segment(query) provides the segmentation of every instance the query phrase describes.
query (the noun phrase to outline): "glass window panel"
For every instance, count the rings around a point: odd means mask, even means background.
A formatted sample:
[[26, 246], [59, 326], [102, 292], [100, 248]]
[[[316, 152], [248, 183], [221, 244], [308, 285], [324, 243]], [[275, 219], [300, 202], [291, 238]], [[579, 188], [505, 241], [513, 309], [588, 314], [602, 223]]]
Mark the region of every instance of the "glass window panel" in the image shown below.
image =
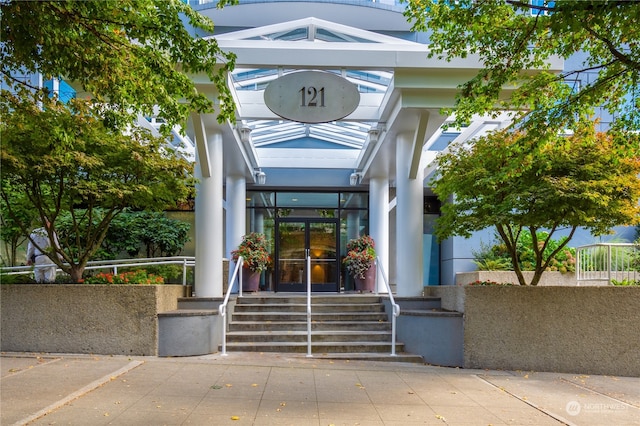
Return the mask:
[[290, 207], [294, 208], [299, 207], [315, 207], [338, 208], [338, 193], [311, 193], [293, 192], [289, 193], [285, 192], [279, 192], [277, 195], [277, 203], [278, 207]]
[[341, 247], [343, 254], [346, 247], [346, 245], [349, 240], [357, 238], [368, 233], [368, 210], [341, 210], [340, 223], [341, 221], [340, 231]]
[[279, 218], [286, 218], [290, 217], [303, 218], [335, 218], [337, 214], [335, 209], [321, 209], [299, 208], [279, 207], [277, 210], [277, 214]]
[[247, 207], [273, 207], [275, 202], [275, 192], [255, 191], [247, 191], [246, 198], [246, 203]]
[[253, 208], [251, 209], [247, 209], [246, 217], [247, 223], [247, 228], [252, 232], [257, 232], [265, 234], [268, 239], [272, 239], [275, 221], [275, 209], [259, 208]]
[[368, 208], [368, 203], [369, 199], [368, 197], [368, 193], [360, 192], [344, 192], [340, 194], [340, 204], [342, 208]]

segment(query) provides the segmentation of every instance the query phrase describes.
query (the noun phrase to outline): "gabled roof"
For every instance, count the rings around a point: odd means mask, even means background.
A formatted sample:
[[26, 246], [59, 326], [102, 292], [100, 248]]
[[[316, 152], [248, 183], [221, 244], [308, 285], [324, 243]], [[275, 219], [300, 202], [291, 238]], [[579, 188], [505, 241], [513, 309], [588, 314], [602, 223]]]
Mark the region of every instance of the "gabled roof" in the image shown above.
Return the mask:
[[227, 40], [255, 40], [278, 41], [304, 41], [331, 42], [364, 43], [405, 44], [417, 44], [405, 40], [360, 29], [324, 20], [312, 17], [238, 31], [215, 36], [218, 41]]

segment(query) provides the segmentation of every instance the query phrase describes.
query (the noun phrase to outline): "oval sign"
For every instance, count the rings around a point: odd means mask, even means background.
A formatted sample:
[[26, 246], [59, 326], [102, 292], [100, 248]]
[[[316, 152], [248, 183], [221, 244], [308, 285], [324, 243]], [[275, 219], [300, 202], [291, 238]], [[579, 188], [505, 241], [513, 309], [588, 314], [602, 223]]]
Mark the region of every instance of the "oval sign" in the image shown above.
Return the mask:
[[360, 101], [360, 95], [356, 86], [344, 78], [333, 73], [318, 71], [300, 71], [284, 75], [269, 83], [264, 92], [264, 101], [268, 108], [277, 115], [288, 120], [305, 123], [322, 123], [342, 119], [355, 111]]

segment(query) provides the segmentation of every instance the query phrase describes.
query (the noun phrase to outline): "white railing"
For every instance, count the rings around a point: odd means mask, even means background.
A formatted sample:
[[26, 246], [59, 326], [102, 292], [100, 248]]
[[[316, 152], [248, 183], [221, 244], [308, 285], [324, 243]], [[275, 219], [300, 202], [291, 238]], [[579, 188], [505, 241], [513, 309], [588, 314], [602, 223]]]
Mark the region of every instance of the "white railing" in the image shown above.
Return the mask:
[[239, 297], [242, 297], [242, 270], [243, 260], [242, 256], [239, 256], [233, 273], [228, 282], [228, 288], [223, 303], [219, 305], [219, 314], [222, 318], [222, 345], [221, 356], [227, 356], [226, 349], [226, 336], [228, 320], [227, 322], [227, 307], [233, 287], [237, 276], [238, 289]]
[[311, 326], [312, 322], [311, 297], [311, 258], [308, 254], [306, 258], [307, 275], [306, 273], [307, 287], [307, 357], [312, 357], [312, 341], [311, 343], [312, 335], [312, 330]]
[[610, 285], [615, 281], [621, 282], [626, 281], [635, 281], [640, 280], [640, 246], [635, 244], [627, 243], [598, 243], [579, 247], [576, 250], [576, 276], [579, 286], [581, 282], [605, 282]]
[[[104, 269], [111, 270], [115, 276], [118, 272], [118, 268], [128, 268], [145, 266], [164, 265], [171, 264], [182, 265], [183, 269], [182, 278], [182, 284], [186, 286], [187, 276], [187, 268], [195, 266], [195, 257], [187, 256], [178, 256], [174, 257], [140, 258], [112, 260], [96, 261], [89, 261], [84, 270], [95, 270]], [[27, 274], [33, 273], [34, 266], [19, 266], [17, 267], [1, 267], [2, 274], [12, 275]], [[47, 265], [38, 265], [39, 267], [56, 266], [53, 264]], [[63, 272], [59, 267], [56, 272]]]
[[[395, 303], [394, 297], [390, 287], [386, 273], [379, 258], [380, 257], [376, 257], [376, 277], [378, 274], [382, 276], [384, 285], [390, 300], [390, 304], [392, 309], [392, 345], [391, 356], [397, 356], [396, 351], [396, 319], [400, 314], [400, 306]], [[376, 295], [379, 291], [377, 281], [376, 279]]]

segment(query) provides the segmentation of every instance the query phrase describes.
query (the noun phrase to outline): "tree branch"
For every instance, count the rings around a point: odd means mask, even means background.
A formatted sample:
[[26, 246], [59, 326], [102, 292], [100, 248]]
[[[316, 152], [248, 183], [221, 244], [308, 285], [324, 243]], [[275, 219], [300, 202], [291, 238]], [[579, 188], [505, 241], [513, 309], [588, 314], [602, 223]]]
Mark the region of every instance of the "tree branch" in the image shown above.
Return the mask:
[[590, 27], [586, 21], [583, 21], [584, 27], [587, 31], [591, 35], [598, 40], [602, 41], [607, 47], [607, 48], [614, 58], [625, 64], [631, 68], [640, 70], [640, 62], [634, 61], [627, 55], [626, 55], [616, 48], [612, 41], [597, 33], [594, 29]]

